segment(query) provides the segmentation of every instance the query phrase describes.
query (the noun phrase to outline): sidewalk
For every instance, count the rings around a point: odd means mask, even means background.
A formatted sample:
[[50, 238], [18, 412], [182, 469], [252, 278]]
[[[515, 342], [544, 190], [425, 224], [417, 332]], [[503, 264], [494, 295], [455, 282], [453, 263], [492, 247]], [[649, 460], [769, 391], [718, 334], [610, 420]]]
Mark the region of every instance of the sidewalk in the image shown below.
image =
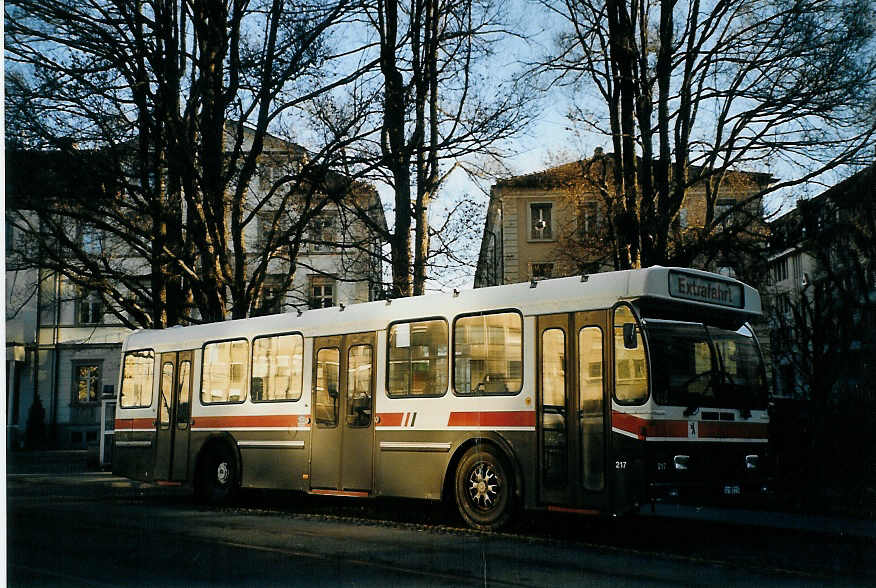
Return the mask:
[[6, 451], [6, 474], [66, 474], [99, 470], [97, 463], [97, 448], [82, 450], [30, 450]]

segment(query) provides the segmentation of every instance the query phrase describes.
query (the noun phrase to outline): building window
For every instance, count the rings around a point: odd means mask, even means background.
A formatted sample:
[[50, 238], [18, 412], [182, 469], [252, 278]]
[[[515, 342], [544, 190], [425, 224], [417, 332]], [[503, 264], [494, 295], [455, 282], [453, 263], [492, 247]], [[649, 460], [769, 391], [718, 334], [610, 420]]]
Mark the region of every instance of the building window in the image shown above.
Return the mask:
[[85, 325], [98, 324], [102, 322], [103, 314], [103, 303], [99, 294], [95, 292], [82, 292], [78, 300], [78, 305], [77, 320], [79, 325]]
[[794, 255], [792, 259], [793, 274], [795, 281], [799, 283], [803, 279], [802, 258], [802, 254], [798, 254]]
[[74, 389], [75, 401], [79, 403], [85, 403], [94, 402], [98, 401], [101, 384], [101, 380], [100, 365], [95, 363], [87, 364], [74, 364]]
[[717, 220], [726, 225], [729, 222], [733, 220], [733, 211], [737, 205], [737, 201], [731, 198], [729, 199], [726, 198], [717, 200], [715, 214]]
[[789, 258], [785, 257], [780, 259], [773, 262], [773, 266], [772, 271], [774, 283], [777, 283], [786, 280], [788, 277], [788, 259]]
[[333, 252], [338, 241], [338, 219], [336, 214], [321, 214], [310, 221], [308, 228], [308, 240], [310, 244], [310, 251], [319, 253], [324, 252]]
[[542, 280], [551, 278], [554, 274], [554, 263], [549, 262], [530, 263], [530, 276], [532, 280]]
[[594, 200], [580, 203], [578, 210], [578, 235], [581, 240], [596, 238], [597, 225], [598, 219], [597, 204]]
[[552, 209], [552, 203], [530, 203], [530, 240], [535, 241], [546, 241], [553, 240]]
[[253, 316], [261, 316], [281, 313], [285, 297], [285, 292], [283, 288], [285, 280], [285, 276], [281, 274], [268, 274], [265, 277], [259, 290], [259, 295], [256, 306], [253, 311]]
[[280, 161], [268, 158], [261, 162], [259, 172], [259, 186], [262, 191], [268, 192], [275, 187], [279, 187], [282, 182], [291, 182], [299, 169], [298, 163], [294, 161]]
[[310, 308], [321, 308], [334, 306], [335, 302], [335, 280], [324, 276], [310, 276], [309, 294], [310, 292], [309, 303]]
[[100, 231], [94, 227], [90, 226], [86, 224], [82, 224], [79, 228], [79, 241], [83, 252], [88, 255], [98, 255], [102, 252], [103, 246], [102, 239], [102, 235]]

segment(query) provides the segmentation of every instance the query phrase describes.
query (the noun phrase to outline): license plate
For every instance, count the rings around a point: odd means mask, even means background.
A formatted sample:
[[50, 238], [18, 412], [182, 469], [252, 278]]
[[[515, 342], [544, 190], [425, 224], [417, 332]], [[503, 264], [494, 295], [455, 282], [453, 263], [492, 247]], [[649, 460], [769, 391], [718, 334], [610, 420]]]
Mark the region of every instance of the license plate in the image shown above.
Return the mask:
[[723, 491], [724, 495], [730, 495], [734, 496], [741, 495], [741, 490], [740, 486], [736, 485], [732, 485], [728, 486], [724, 486]]

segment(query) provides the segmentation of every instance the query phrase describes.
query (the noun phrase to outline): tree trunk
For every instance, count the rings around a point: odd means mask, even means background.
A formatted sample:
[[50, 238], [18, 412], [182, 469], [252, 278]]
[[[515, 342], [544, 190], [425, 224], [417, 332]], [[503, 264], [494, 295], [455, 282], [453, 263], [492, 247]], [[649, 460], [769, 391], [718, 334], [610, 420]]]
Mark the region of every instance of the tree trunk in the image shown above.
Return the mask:
[[390, 239], [392, 274], [392, 297], [411, 296], [411, 180], [409, 151], [405, 142], [405, 91], [402, 75], [396, 63], [396, 51], [398, 20], [398, 6], [396, 0], [380, 0], [380, 18], [384, 21], [381, 33], [380, 65], [385, 81], [384, 113], [381, 137], [381, 145], [385, 163], [392, 173], [395, 193], [395, 228]]

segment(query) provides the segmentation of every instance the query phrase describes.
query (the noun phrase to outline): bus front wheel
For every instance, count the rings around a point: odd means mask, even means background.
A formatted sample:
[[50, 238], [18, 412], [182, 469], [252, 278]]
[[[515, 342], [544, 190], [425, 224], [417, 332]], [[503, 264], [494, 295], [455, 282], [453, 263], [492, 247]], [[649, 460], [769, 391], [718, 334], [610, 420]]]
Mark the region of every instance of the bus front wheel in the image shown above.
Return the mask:
[[462, 517], [472, 527], [484, 530], [495, 530], [507, 523], [511, 516], [511, 506], [513, 489], [509, 472], [497, 450], [489, 446], [473, 447], [466, 452], [457, 467], [455, 489], [457, 506]]
[[228, 448], [223, 446], [217, 446], [210, 449], [200, 462], [195, 483], [195, 493], [199, 501], [214, 505], [222, 505], [229, 504], [233, 499], [236, 492], [238, 479], [236, 461], [234, 456]]

